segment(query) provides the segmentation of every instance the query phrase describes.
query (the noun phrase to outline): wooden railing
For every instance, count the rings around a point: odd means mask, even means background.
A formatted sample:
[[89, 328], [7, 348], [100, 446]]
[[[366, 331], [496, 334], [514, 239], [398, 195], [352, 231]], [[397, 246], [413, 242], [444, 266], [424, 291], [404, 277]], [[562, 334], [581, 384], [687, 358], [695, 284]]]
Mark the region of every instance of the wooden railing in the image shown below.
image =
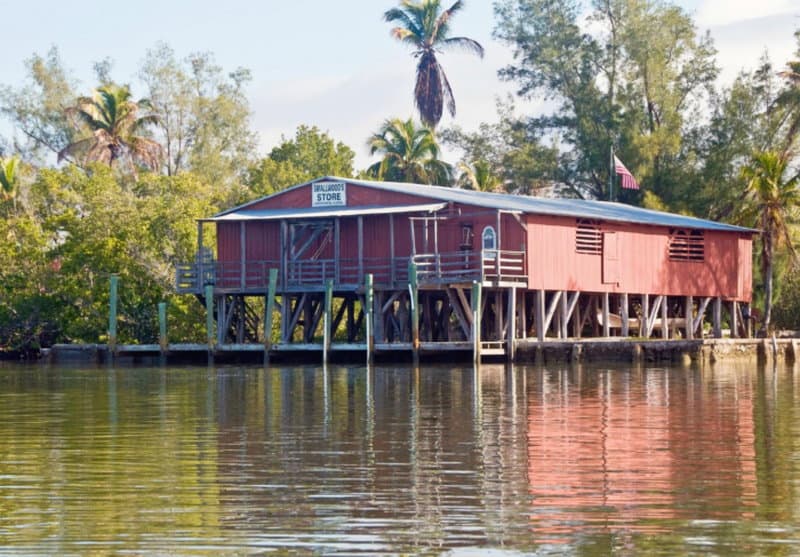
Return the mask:
[[[420, 254], [412, 257], [345, 259], [326, 259], [290, 261], [283, 272], [279, 272], [279, 284], [281, 288], [321, 288], [327, 280], [333, 280], [336, 287], [355, 287], [362, 284], [367, 273], [373, 274], [374, 284], [395, 285], [408, 283], [408, 266], [411, 258], [417, 266], [418, 281], [422, 284], [441, 284], [479, 280], [500, 280], [525, 281], [525, 253], [500, 250], [485, 250], [481, 252], [466, 251], [435, 254]], [[177, 265], [176, 274], [176, 289], [182, 293], [201, 293], [205, 285], [213, 285], [216, 289], [234, 291], [263, 291], [267, 287], [270, 269], [282, 271], [280, 261], [265, 261], [229, 262], [208, 262]]]

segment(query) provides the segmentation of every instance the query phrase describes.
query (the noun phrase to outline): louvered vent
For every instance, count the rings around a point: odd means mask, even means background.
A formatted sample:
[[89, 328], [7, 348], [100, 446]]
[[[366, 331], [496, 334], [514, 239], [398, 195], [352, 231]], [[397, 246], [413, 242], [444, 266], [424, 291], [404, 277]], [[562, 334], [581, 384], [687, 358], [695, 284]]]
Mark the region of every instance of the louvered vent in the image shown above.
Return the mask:
[[669, 241], [669, 259], [675, 261], [704, 261], [705, 255], [705, 243], [704, 232], [700, 230], [671, 229]]
[[602, 253], [602, 235], [600, 229], [599, 222], [590, 220], [578, 219], [576, 222], [576, 252], [586, 254], [594, 254], [598, 255]]

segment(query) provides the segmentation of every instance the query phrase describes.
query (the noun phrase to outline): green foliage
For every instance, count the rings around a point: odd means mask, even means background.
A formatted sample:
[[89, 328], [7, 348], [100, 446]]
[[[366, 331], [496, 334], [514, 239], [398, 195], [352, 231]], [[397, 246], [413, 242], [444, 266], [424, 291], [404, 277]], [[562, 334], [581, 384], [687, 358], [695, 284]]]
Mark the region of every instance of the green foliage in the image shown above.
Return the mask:
[[444, 185], [450, 185], [452, 178], [452, 166], [438, 159], [440, 150], [433, 131], [425, 126], [417, 127], [411, 118], [405, 121], [395, 118], [386, 121], [378, 132], [371, 137], [369, 142], [370, 154], [379, 154], [383, 158], [378, 162], [373, 164], [367, 171], [368, 175], [379, 180]]
[[450, 21], [464, 7], [463, 0], [458, 0], [449, 8], [443, 11], [440, 0], [401, 0], [401, 8], [393, 8], [384, 13], [385, 21], [399, 24], [391, 30], [392, 37], [412, 48], [414, 57], [419, 59], [417, 68], [414, 96], [421, 120], [425, 125], [433, 129], [437, 126], [441, 119], [446, 104], [451, 116], [455, 116], [456, 108], [454, 96], [448, 80], [436, 56], [437, 52], [453, 49], [461, 49], [483, 57], [484, 49], [477, 41], [464, 37], [450, 37]]
[[337, 142], [326, 133], [321, 131], [315, 126], [302, 125], [297, 128], [294, 139], [282, 138], [281, 144], [272, 149], [269, 155], [250, 168], [246, 182], [252, 193], [258, 196], [269, 195], [291, 186], [324, 176], [353, 177], [353, 163], [356, 155], [353, 150], [342, 142]]
[[18, 88], [7, 86], [0, 86], [0, 113], [22, 132], [22, 138], [15, 141], [14, 151], [20, 154], [25, 161], [42, 161], [46, 154], [57, 153], [73, 141], [75, 131], [68, 119], [65, 110], [74, 103], [76, 97], [74, 81], [67, 73], [60, 58], [57, 48], [52, 47], [44, 57], [34, 54], [26, 63], [28, 74], [28, 83]]

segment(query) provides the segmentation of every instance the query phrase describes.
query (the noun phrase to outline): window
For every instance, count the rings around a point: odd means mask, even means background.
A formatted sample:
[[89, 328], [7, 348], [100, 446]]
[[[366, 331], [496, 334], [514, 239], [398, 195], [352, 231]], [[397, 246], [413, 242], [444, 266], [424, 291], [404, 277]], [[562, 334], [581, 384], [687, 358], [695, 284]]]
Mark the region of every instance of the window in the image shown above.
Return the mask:
[[704, 261], [704, 232], [700, 230], [670, 229], [669, 244], [669, 259], [673, 261]]
[[486, 226], [483, 231], [482, 236], [482, 250], [496, 250], [497, 248], [496, 233], [493, 227], [489, 226]]
[[463, 224], [461, 228], [461, 240], [460, 249], [472, 249], [473, 241], [473, 228], [472, 224]]
[[576, 253], [600, 255], [602, 251], [602, 237], [599, 222], [591, 220], [576, 219]]

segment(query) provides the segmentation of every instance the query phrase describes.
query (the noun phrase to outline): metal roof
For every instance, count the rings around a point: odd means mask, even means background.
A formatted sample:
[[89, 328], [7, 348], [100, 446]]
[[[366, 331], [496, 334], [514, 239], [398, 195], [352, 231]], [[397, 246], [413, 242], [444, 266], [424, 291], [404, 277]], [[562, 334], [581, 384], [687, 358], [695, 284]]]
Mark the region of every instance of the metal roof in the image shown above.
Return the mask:
[[[522, 213], [642, 224], [675, 228], [689, 228], [720, 231], [756, 233], [754, 229], [683, 215], [652, 210], [615, 202], [561, 198], [548, 198], [502, 193], [483, 192], [456, 188], [405, 183], [368, 181], [330, 176], [326, 176], [284, 190], [268, 197], [280, 196], [283, 192], [304, 187], [319, 181], [340, 181], [359, 186], [406, 194], [421, 196], [447, 202], [451, 202], [498, 210], [517, 211]], [[214, 221], [231, 214], [241, 215], [247, 213], [246, 208], [264, 199], [263, 198], [216, 215]], [[343, 216], [346, 211], [354, 210], [356, 214], [364, 214], [365, 207], [332, 209], [336, 215]], [[275, 215], [275, 210], [265, 211]]]
[[334, 207], [246, 210], [246, 209], [223, 213], [208, 219], [200, 219], [204, 222], [219, 222], [263, 220], [271, 220], [346, 217], [351, 216], [389, 214], [427, 212], [433, 212], [443, 209], [448, 204], [441, 202], [415, 205]]

